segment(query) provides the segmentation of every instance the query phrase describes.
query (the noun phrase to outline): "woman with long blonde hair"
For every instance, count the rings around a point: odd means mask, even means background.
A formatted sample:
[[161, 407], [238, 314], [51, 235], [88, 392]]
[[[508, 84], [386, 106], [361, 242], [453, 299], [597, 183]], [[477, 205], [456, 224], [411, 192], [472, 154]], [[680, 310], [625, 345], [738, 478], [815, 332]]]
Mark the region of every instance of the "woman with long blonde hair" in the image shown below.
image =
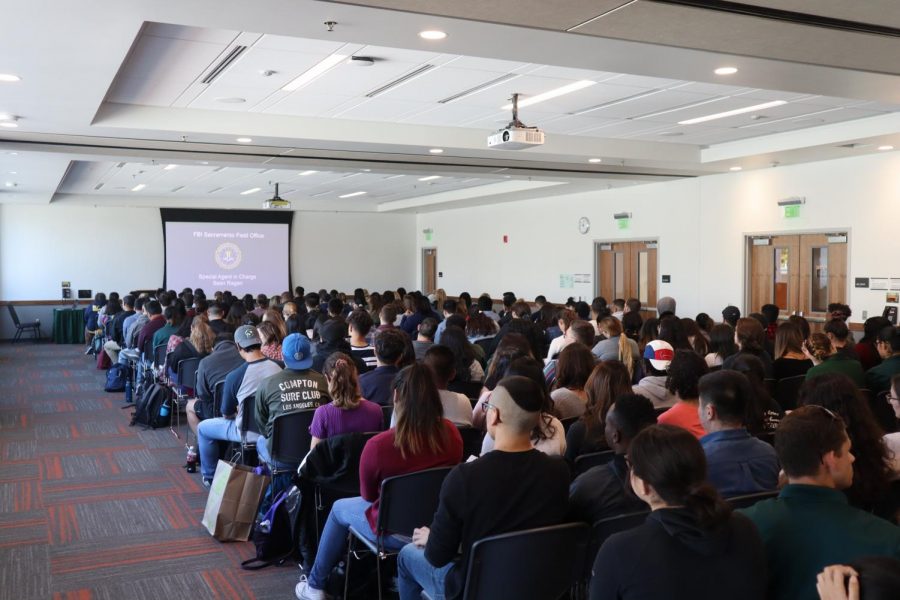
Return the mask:
[[630, 379], [634, 378], [636, 363], [640, 355], [637, 343], [623, 334], [622, 323], [614, 317], [610, 316], [602, 319], [599, 324], [600, 333], [606, 338], [595, 345], [591, 352], [601, 360], [617, 360], [626, 366]]

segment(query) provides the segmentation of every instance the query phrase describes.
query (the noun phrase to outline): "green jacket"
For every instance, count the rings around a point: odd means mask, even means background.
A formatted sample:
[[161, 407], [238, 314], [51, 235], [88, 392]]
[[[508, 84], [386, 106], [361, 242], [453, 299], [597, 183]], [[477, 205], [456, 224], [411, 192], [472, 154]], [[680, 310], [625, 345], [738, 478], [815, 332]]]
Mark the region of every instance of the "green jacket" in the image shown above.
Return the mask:
[[878, 365], [868, 370], [865, 375], [866, 388], [876, 394], [880, 392], [890, 390], [891, 378], [895, 375], [900, 373], [900, 355], [894, 355], [884, 360]]
[[328, 391], [327, 383], [323, 375], [310, 369], [301, 371], [289, 369], [285, 369], [264, 380], [257, 389], [255, 403], [256, 422], [262, 436], [268, 439], [272, 436], [273, 424], [276, 417], [285, 413], [316, 408], [331, 401]]
[[806, 373], [805, 379], [808, 380], [821, 375], [832, 373], [838, 373], [846, 375], [855, 383], [858, 388], [864, 388], [866, 384], [864, 372], [859, 361], [852, 359], [840, 354], [834, 354], [826, 359], [821, 363], [810, 368]]
[[887, 556], [900, 559], [900, 528], [887, 521], [850, 506], [840, 490], [812, 485], [790, 484], [784, 487], [777, 498], [763, 501], [741, 511], [756, 524], [765, 546], [768, 561], [769, 589], [768, 599], [773, 600], [817, 600], [818, 596], [815, 587], [817, 574], [827, 565], [844, 564], [864, 556]]

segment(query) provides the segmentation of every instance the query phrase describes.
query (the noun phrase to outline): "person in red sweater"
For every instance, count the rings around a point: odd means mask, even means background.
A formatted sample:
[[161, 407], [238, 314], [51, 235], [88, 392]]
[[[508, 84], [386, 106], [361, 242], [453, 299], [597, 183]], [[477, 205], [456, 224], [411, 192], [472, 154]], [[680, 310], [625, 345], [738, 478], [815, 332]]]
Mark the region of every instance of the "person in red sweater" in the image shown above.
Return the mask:
[[698, 440], [707, 433], [703, 427], [699, 415], [699, 398], [698, 383], [701, 377], [707, 373], [708, 369], [704, 359], [691, 350], [677, 350], [669, 368], [666, 386], [667, 390], [678, 397], [678, 402], [672, 407], [658, 417], [658, 423], [676, 426], [689, 430]]
[[[298, 600], [319, 600], [325, 598], [324, 587], [331, 572], [343, 554], [349, 526], [374, 542], [381, 484], [384, 479], [431, 468], [456, 465], [462, 460], [463, 446], [457, 427], [442, 417], [443, 411], [439, 393], [430, 368], [419, 362], [401, 370], [393, 384], [395, 426], [371, 438], [364, 447], [360, 462], [360, 497], [337, 500], [333, 506], [323, 531], [315, 561], [308, 577], [302, 575], [295, 589]], [[388, 540], [385, 545], [390, 549], [399, 550], [405, 544]]]

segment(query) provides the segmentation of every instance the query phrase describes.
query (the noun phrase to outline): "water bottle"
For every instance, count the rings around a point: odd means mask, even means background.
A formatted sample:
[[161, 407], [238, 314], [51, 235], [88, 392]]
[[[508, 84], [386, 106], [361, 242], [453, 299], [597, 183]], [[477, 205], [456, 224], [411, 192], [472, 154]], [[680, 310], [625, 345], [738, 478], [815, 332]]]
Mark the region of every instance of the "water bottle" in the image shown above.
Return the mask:
[[133, 403], [133, 391], [131, 377], [127, 377], [125, 384], [125, 403]]
[[195, 473], [197, 469], [197, 459], [198, 457], [194, 446], [189, 446], [187, 450], [186, 464], [186, 468], [188, 473]]
[[161, 404], [159, 413], [160, 417], [164, 418], [168, 417], [170, 413], [169, 400], [167, 399]]

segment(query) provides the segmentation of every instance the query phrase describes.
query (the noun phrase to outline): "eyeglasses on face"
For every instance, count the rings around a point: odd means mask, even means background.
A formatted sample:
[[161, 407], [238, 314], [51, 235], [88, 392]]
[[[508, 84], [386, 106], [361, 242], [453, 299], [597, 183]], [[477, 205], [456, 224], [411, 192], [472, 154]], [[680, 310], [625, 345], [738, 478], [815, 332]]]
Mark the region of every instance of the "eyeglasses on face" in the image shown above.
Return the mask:
[[488, 413], [486, 412], [490, 409], [496, 410], [497, 408], [496, 406], [486, 401], [482, 403], [482, 409], [483, 413]]

